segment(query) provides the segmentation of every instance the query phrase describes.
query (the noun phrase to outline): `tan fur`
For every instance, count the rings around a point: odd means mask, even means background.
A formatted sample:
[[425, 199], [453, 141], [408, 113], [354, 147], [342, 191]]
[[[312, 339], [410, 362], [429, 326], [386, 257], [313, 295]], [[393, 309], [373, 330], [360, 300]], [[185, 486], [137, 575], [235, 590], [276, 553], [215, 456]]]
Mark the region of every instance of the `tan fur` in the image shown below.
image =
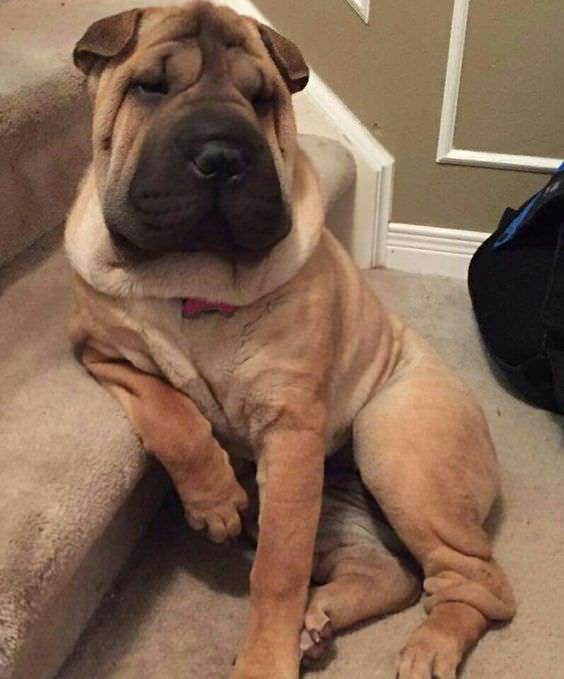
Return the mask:
[[[148, 10], [143, 17], [136, 50], [93, 69], [89, 80], [94, 99], [94, 164], [85, 179], [67, 225], [66, 248], [77, 275], [77, 309], [71, 321], [72, 342], [85, 348], [84, 365], [118, 398], [147, 447], [161, 459], [175, 480], [192, 525], [208, 528], [214, 540], [236, 534], [246, 495], [235, 479], [224, 450], [257, 463], [260, 501], [260, 535], [251, 581], [251, 618], [233, 678], [297, 679], [302, 625], [309, 631], [302, 649], [315, 655], [332, 624], [336, 629], [407, 606], [418, 593], [417, 581], [395, 548], [383, 542], [359, 482], [338, 496], [329, 477], [323, 497], [323, 460], [350, 441], [363, 483], [376, 498], [399, 537], [425, 570], [429, 617], [407, 645], [400, 664], [400, 679], [424, 679], [433, 668], [440, 679], [452, 679], [462, 656], [494, 620], [507, 620], [513, 615], [513, 597], [481, 526], [499, 489], [496, 460], [485, 419], [473, 396], [424, 341], [382, 307], [342, 248], [324, 228], [322, 202], [312, 164], [296, 146], [295, 126], [288, 89], [261, 41], [256, 24], [229, 11], [198, 2], [185, 9]], [[186, 30], [203, 15], [210, 45], [235, 37], [244, 50], [266, 68], [277, 96], [273, 112], [260, 124], [272, 150], [294, 223], [291, 233], [259, 264], [233, 264], [207, 253], [167, 255], [151, 261], [125, 260], [115, 248], [104, 225], [101, 208], [107, 187], [128, 181], [137, 160], [148, 118], [122, 97], [126, 81], [149, 52]], [[240, 307], [230, 318], [214, 312], [189, 320], [181, 317], [181, 298], [219, 300]], [[311, 570], [321, 586], [307, 597]], [[215, 80], [203, 78], [197, 87], [209, 89]], [[217, 95], [225, 97], [229, 87], [223, 80]]]

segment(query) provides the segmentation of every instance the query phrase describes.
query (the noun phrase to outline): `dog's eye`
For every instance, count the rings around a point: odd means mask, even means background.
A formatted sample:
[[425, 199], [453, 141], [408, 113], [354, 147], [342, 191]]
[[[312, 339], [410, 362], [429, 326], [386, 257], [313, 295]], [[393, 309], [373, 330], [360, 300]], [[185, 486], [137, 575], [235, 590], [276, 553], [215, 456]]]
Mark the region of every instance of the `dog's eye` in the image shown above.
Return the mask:
[[134, 81], [131, 85], [131, 91], [145, 96], [156, 97], [161, 97], [168, 94], [168, 84], [164, 79], [152, 82], [146, 81]]

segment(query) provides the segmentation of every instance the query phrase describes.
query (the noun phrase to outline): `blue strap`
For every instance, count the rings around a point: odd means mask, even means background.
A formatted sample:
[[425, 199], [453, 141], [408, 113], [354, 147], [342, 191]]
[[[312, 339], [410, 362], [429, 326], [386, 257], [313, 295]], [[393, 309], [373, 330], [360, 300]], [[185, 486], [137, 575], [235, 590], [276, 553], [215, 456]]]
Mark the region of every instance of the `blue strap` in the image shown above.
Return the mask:
[[[523, 207], [509, 224], [499, 238], [494, 243], [493, 248], [496, 249], [502, 246], [513, 239], [532, 210], [539, 202], [545, 193], [547, 187], [546, 187], [534, 195]], [[563, 162], [556, 171], [553, 176], [559, 175], [564, 172], [564, 162]]]
[[531, 211], [537, 204], [541, 198], [542, 192], [539, 192], [531, 198], [506, 228], [502, 235], [496, 240], [493, 247], [496, 249], [513, 239], [515, 235]]

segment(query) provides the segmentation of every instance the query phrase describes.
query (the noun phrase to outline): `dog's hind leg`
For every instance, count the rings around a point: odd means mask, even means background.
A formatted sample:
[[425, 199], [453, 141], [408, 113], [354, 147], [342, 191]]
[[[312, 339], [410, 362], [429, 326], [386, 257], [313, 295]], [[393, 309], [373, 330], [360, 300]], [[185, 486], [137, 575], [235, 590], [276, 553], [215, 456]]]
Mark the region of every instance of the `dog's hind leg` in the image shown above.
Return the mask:
[[346, 448], [327, 461], [322, 510], [316, 543], [316, 553], [312, 577], [317, 586], [311, 587], [301, 640], [302, 654], [310, 658], [319, 658], [326, 649], [333, 633], [368, 619], [381, 616], [404, 609], [418, 599], [421, 591], [420, 577], [404, 546], [394, 533], [382, 512], [364, 487], [352, 458], [352, 451]]
[[399, 668], [399, 679], [453, 679], [463, 655], [495, 621], [509, 620], [514, 612], [514, 600], [504, 573], [493, 558], [490, 541], [482, 526], [498, 490], [498, 474], [495, 454], [483, 413], [471, 394], [424, 342], [412, 336], [406, 339], [410, 344], [399, 369], [357, 416], [354, 425], [355, 457], [364, 483], [374, 496], [402, 541], [422, 566], [425, 574], [426, 607], [429, 617], [415, 632], [402, 653]]
[[301, 649], [304, 656], [314, 659], [319, 658], [325, 651], [333, 633], [363, 621], [400, 611], [414, 603], [420, 595], [420, 580], [404, 560], [382, 550], [365, 545], [353, 545], [337, 549], [321, 556], [318, 560], [314, 573], [316, 580], [325, 584], [311, 588], [301, 640]]

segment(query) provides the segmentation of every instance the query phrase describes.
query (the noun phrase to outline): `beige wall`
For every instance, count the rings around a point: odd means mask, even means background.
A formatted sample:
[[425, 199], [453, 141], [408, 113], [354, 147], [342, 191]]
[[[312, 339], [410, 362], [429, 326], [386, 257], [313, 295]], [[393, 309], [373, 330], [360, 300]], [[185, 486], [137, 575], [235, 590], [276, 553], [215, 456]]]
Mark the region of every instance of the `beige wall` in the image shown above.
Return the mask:
[[552, 157], [558, 157], [564, 153], [564, 63], [563, 59], [564, 19], [564, 0], [485, 0], [471, 0], [456, 128], [455, 145], [460, 148]]
[[[435, 162], [453, 7], [453, 0], [372, 0], [370, 25], [365, 25], [344, 0], [254, 0], [256, 4], [281, 32], [298, 42], [311, 65], [397, 159], [393, 222], [491, 231], [506, 205], [518, 205], [545, 181], [542, 175], [494, 169], [440, 165]], [[564, 1], [555, 0], [472, 0], [460, 100], [460, 124], [456, 131], [456, 144], [466, 143], [468, 148], [507, 152], [562, 155], [564, 146], [563, 127], [558, 125], [564, 113], [564, 89], [561, 85], [560, 34], [564, 34]], [[528, 97], [524, 116], [510, 109], [523, 101], [514, 88], [519, 91], [539, 77], [534, 94]], [[542, 92], [547, 100], [557, 87], [559, 91], [545, 122], [537, 105]], [[538, 47], [530, 53], [537, 62], [533, 69], [527, 50], [527, 38], [533, 35]], [[504, 70], [513, 52], [521, 61], [510, 69], [511, 85]], [[528, 20], [546, 22], [545, 29], [528, 30]], [[545, 68], [552, 56], [552, 64], [547, 73]], [[543, 5], [543, 12], [535, 13], [538, 6]]]

